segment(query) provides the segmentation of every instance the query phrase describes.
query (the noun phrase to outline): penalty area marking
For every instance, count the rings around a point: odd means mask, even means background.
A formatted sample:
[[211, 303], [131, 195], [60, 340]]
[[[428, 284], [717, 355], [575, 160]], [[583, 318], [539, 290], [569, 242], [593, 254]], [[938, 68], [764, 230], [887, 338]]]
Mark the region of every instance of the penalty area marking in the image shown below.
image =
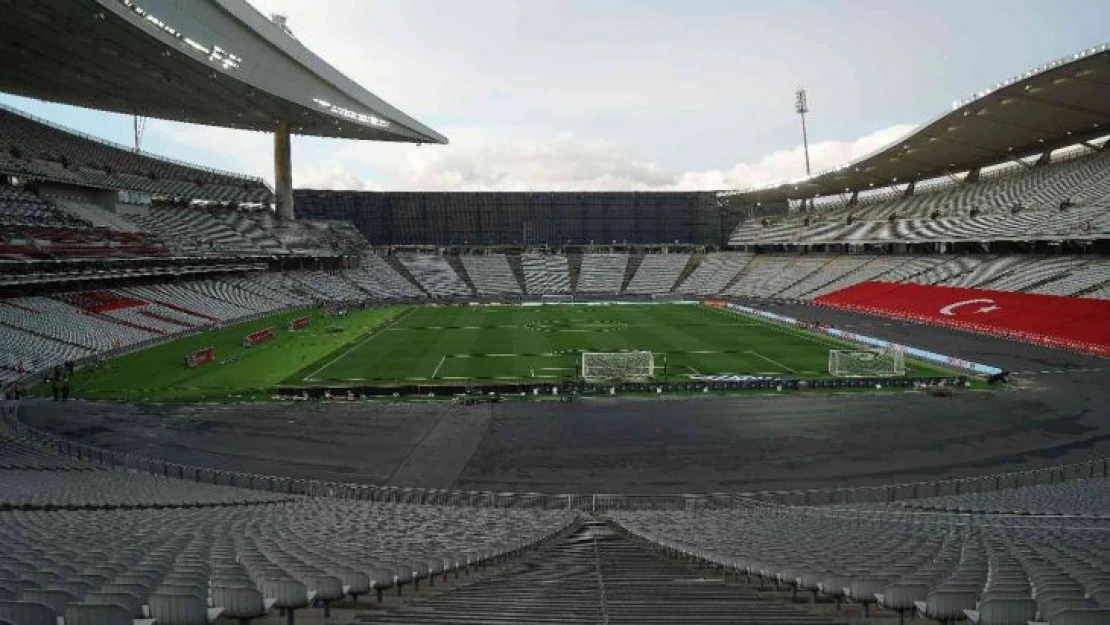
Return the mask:
[[447, 358], [447, 354], [443, 354], [437, 365], [433, 371], [430, 379], [435, 379], [438, 372]]
[[363, 339], [338, 356], [303, 378], [302, 381], [307, 382], [312, 382], [316, 381], [315, 376], [344, 358], [384, 332], [401, 320], [403, 318], [411, 314], [414, 309], [410, 308], [394, 317], [385, 324], [372, 332]]
[[782, 363], [762, 355], [757, 352], [751, 350], [747, 350], [746, 353], [753, 355], [766, 361], [772, 364], [782, 368], [792, 373], [798, 373], [794, 368], [789, 367]]

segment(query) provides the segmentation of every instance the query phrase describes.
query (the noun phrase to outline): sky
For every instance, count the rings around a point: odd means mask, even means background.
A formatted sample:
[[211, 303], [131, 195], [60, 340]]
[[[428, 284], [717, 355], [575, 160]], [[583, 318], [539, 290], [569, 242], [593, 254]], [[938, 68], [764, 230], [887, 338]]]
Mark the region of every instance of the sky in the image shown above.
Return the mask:
[[[380, 97], [451, 139], [450, 146], [393, 144], [301, 137], [293, 139], [294, 185], [299, 188], [378, 190], [647, 190], [739, 189], [798, 178], [805, 174], [799, 119], [794, 111], [794, 91], [802, 86], [808, 91], [810, 151], [814, 172], [838, 166], [890, 143], [952, 107], [952, 102], [1038, 65], [1105, 42], [1110, 3], [1087, 0], [773, 0], [249, 0], [262, 13], [284, 13], [295, 36], [324, 59]], [[143, 150], [207, 166], [273, 179], [270, 135], [149, 119], [143, 139]], [[132, 118], [1, 95], [0, 102], [71, 128], [124, 144], [132, 144]]]

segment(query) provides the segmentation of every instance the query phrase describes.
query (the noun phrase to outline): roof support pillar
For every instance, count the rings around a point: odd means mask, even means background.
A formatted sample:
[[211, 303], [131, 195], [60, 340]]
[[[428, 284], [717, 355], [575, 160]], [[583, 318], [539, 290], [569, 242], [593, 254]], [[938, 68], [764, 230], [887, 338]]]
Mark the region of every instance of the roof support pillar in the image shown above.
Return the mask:
[[284, 121], [279, 121], [275, 124], [274, 137], [274, 167], [275, 195], [275, 211], [278, 218], [285, 220], [294, 220], [294, 213], [291, 168], [291, 145], [289, 123]]
[[905, 189], [902, 194], [903, 197], [910, 197], [914, 195], [915, 191], [916, 181], [912, 181], [907, 184]]

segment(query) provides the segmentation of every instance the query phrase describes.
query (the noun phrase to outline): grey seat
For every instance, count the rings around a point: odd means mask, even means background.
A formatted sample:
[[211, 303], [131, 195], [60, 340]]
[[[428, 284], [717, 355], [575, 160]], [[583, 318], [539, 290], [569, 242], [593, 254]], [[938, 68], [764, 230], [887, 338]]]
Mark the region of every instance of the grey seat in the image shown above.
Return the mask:
[[344, 590], [342, 581], [339, 577], [331, 576], [316, 576], [309, 578], [307, 585], [308, 590], [315, 593], [315, 600], [324, 603], [324, 612], [326, 621], [330, 619], [330, 613], [331, 603], [342, 599], [346, 594]]
[[249, 623], [252, 619], [264, 617], [269, 613], [271, 607], [276, 603], [275, 599], [265, 599], [260, 592], [252, 588], [214, 586], [211, 590], [212, 603], [225, 609], [222, 616], [231, 619], [236, 619], [243, 624]]
[[370, 591], [370, 578], [368, 574], [358, 571], [343, 571], [340, 576], [345, 592], [353, 597], [357, 606], [359, 596], [366, 594]]
[[[1036, 602], [1029, 598], [1020, 599], [992, 598], [979, 602], [977, 613], [977, 619], [971, 619], [982, 625], [1023, 625], [1035, 619], [1037, 608]], [[973, 611], [967, 610], [969, 618]]]
[[1050, 617], [1048, 621], [1050, 625], [1105, 625], [1110, 622], [1110, 609], [1096, 609], [1088, 608], [1086, 609], [1074, 608], [1063, 610]]
[[149, 597], [150, 616], [156, 620], [160, 625], [208, 625], [216, 619], [223, 610], [217, 609], [209, 609], [205, 600], [200, 596], [188, 594], [176, 594], [154, 593]]
[[95, 605], [114, 605], [124, 607], [133, 618], [143, 618], [143, 600], [133, 594], [118, 592], [114, 593], [106, 592], [94, 592], [87, 595], [83, 598], [83, 603]]
[[287, 612], [289, 625], [293, 625], [295, 610], [307, 607], [311, 603], [313, 596], [308, 591], [307, 587], [299, 581], [285, 579], [275, 580], [269, 579], [261, 581], [261, 590], [264, 596], [275, 598], [274, 606]]
[[21, 600], [45, 605], [58, 615], [63, 615], [68, 604], [77, 602], [77, 599], [70, 593], [60, 590], [38, 589], [26, 589], [21, 594]]
[[977, 598], [977, 593], [963, 590], [937, 590], [932, 592], [927, 596], [923, 606], [918, 605], [919, 610], [926, 616], [943, 624], [949, 623], [956, 620], [961, 620], [965, 618], [964, 610], [974, 610]]
[[132, 625], [134, 619], [127, 608], [117, 605], [111, 605], [80, 603], [68, 605], [65, 614], [65, 625]]
[[8, 601], [0, 601], [0, 618], [7, 620], [16, 625], [56, 625], [57, 619], [55, 612], [45, 605], [23, 601], [14, 602]]
[[916, 602], [925, 600], [928, 594], [928, 588], [925, 584], [915, 583], [895, 583], [883, 589], [882, 593], [876, 595], [879, 606], [898, 612], [900, 624], [904, 624], [905, 612], [914, 610]]
[[881, 592], [889, 583], [885, 580], [872, 580], [862, 579], [851, 581], [846, 587], [846, 596], [855, 602], [863, 604], [865, 617], [869, 616], [869, 608], [870, 604], [876, 603], [876, 594]]

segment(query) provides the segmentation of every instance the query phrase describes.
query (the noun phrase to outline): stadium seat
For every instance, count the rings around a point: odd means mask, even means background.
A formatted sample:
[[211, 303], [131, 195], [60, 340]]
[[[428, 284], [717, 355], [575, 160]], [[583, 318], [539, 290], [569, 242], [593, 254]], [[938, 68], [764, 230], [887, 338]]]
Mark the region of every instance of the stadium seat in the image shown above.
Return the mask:
[[223, 608], [222, 617], [237, 620], [244, 625], [254, 619], [265, 617], [276, 602], [275, 598], [266, 599], [260, 592], [252, 588], [230, 588], [214, 584], [211, 589], [211, 599], [213, 604]]
[[213, 622], [223, 613], [223, 607], [219, 606], [210, 608], [205, 599], [198, 595], [192, 594], [153, 593], [149, 599], [150, 615], [160, 625], [208, 625]]
[[58, 614], [48, 606], [38, 603], [23, 601], [0, 601], [0, 618], [11, 622], [16, 625], [57, 625]]
[[122, 606], [117, 605], [74, 603], [67, 606], [65, 613], [65, 625], [133, 625], [134, 617], [130, 611]]

